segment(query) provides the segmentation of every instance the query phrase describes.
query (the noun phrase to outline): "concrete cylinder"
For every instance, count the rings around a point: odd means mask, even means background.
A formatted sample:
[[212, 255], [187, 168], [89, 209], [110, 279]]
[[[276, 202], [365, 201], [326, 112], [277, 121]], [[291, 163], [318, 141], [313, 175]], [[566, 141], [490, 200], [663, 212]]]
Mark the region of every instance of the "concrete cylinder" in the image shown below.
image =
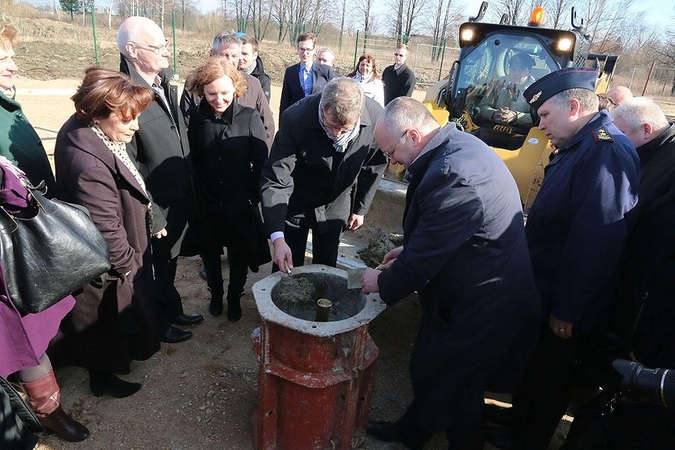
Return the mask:
[[[275, 288], [283, 276], [289, 275], [278, 272], [254, 284], [253, 293], [263, 323], [252, 334], [254, 348], [259, 365], [258, 407], [252, 418], [256, 448], [264, 450], [356, 449], [363, 440], [372, 395], [378, 350], [367, 331], [368, 325], [386, 306], [377, 295], [364, 295], [359, 290], [347, 290], [347, 276], [345, 271], [321, 265], [310, 265], [293, 269], [293, 277], [306, 277], [316, 288], [318, 297], [308, 304], [308, 312], [289, 307], [281, 301]], [[332, 304], [327, 322], [314, 322], [317, 298], [327, 298]]]

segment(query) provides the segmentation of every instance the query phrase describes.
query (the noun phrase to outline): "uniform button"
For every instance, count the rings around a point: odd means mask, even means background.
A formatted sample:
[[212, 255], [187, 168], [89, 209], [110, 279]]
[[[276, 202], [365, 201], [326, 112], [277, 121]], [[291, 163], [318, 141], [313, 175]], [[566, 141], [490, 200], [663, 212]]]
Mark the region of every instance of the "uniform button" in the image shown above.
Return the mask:
[[0, 295], [0, 301], [6, 302], [8, 299], [9, 298], [5, 295]]

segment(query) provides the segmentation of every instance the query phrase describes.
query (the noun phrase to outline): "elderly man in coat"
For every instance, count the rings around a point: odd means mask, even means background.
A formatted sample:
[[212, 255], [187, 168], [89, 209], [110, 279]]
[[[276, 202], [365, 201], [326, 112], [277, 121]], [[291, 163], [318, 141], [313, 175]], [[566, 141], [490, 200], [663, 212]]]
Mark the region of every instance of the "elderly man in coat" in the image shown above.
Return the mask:
[[313, 249], [313, 263], [336, 266], [339, 243], [344, 226], [353, 231], [361, 226], [377, 189], [386, 164], [384, 156], [377, 150], [373, 135], [374, 124], [383, 110], [380, 105], [365, 96], [362, 89], [354, 79], [338, 78], [328, 83], [322, 93], [312, 95], [299, 101], [285, 111], [269, 157], [262, 170], [261, 183], [261, 196], [265, 226], [274, 247], [274, 262], [279, 269], [286, 270], [303, 264], [309, 230], [312, 229]]
[[193, 218], [195, 201], [188, 162], [189, 148], [185, 125], [178, 107], [177, 87], [169, 84], [172, 74], [169, 68], [167, 42], [160, 27], [150, 19], [142, 17], [130, 17], [123, 22], [118, 32], [117, 43], [121, 56], [120, 71], [129, 75], [135, 82], [151, 87], [155, 92], [155, 100], [139, 118], [139, 129], [132, 141], [127, 147], [130, 157], [135, 161], [152, 197], [153, 225], [153, 237], [152, 246], [158, 304], [161, 312], [158, 325], [162, 342], [172, 343], [181, 342], [191, 338], [192, 332], [174, 327], [170, 324], [187, 326], [200, 323], [204, 317], [199, 314], [184, 314], [180, 296], [174, 285], [178, 257], [189, 222]]
[[[445, 431], [452, 449], [482, 449], [484, 444], [483, 394], [485, 390], [509, 390], [515, 387], [536, 339], [540, 310], [526, 243], [520, 199], [513, 177], [498, 156], [483, 142], [450, 124], [441, 128], [424, 105], [411, 98], [401, 97], [391, 101], [375, 127], [375, 140], [391, 161], [403, 163], [412, 177], [407, 191], [403, 246], [389, 252], [384, 258], [385, 270], [366, 269], [362, 277], [364, 293], [377, 292], [390, 307], [417, 290], [424, 313], [410, 363], [410, 370], [414, 399], [406, 413], [396, 423], [370, 421], [366, 431], [380, 440], [401, 442], [408, 448], [420, 449], [436, 432]], [[500, 387], [493, 383], [499, 378]]]

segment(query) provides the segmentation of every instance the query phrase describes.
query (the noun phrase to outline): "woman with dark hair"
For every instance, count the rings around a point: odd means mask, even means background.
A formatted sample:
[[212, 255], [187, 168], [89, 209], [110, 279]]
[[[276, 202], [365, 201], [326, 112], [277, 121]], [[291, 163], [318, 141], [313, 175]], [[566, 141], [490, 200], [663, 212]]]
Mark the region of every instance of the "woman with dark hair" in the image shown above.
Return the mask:
[[150, 202], [143, 179], [127, 155], [126, 146], [138, 128], [138, 116], [154, 99], [153, 90], [135, 83], [126, 75], [107, 69], [92, 67], [85, 71], [84, 79], [72, 98], [76, 111], [58, 132], [55, 149], [55, 163], [57, 190], [60, 199], [86, 207], [108, 245], [112, 267], [100, 285], [91, 284], [75, 294], [76, 302], [74, 309], [62, 322], [61, 329], [51, 347], [53, 358], [61, 363], [84, 367], [89, 370], [90, 387], [95, 397], [106, 394], [119, 398], [131, 395], [141, 388], [140, 384], [121, 380], [114, 373], [129, 374], [131, 360], [146, 360], [159, 349], [154, 298], [151, 253], [149, 243], [151, 226]]
[[[89, 437], [89, 431], [84, 426], [67, 415], [61, 407], [60, 390], [49, 358], [45, 352], [50, 340], [57, 332], [61, 319], [73, 308], [74, 300], [70, 295], [42, 312], [34, 314], [21, 314], [12, 303], [5, 281], [5, 273], [0, 266], [0, 356], [0, 375], [5, 378], [14, 373], [28, 395], [30, 404], [43, 427], [52, 431], [67, 441], [83, 441]], [[19, 70], [14, 60], [15, 53], [13, 47], [17, 40], [18, 32], [12, 21], [4, 15], [0, 15], [0, 206], [13, 213], [17, 213], [28, 207], [28, 193], [23, 183], [38, 185], [43, 182], [48, 198], [54, 194], [55, 180], [44, 148], [38, 135], [26, 118], [19, 103], [14, 100], [14, 75]], [[8, 436], [6, 428], [0, 440], [0, 448], [8, 448], [17, 443], [25, 444], [26, 436]]]
[[237, 100], [245, 91], [246, 83], [236, 68], [224, 58], [213, 57], [198, 66], [189, 78], [190, 82], [186, 89], [203, 97], [198, 109], [191, 117], [188, 131], [202, 230], [202, 254], [211, 296], [209, 311], [215, 317], [222, 315], [224, 291], [220, 257], [224, 245], [227, 249], [229, 265], [229, 279], [227, 295], [227, 316], [230, 321], [237, 322], [242, 314], [240, 301], [246, 281], [248, 268], [256, 272], [259, 266], [271, 260], [267, 240], [263, 232], [258, 206], [259, 200], [259, 190], [258, 183], [262, 167], [268, 156], [265, 130], [258, 112], [254, 109], [240, 105]]
[[363, 89], [366, 96], [374, 100], [384, 107], [384, 86], [378, 74], [374, 57], [369, 54], [362, 54], [358, 61], [357, 68], [346, 76], [357, 80]]

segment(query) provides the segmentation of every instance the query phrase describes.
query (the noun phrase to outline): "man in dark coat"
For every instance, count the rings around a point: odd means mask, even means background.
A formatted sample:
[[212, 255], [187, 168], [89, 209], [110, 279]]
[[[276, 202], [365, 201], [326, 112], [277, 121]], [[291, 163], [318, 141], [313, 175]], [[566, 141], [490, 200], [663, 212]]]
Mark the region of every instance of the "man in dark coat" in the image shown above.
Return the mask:
[[367, 269], [362, 278], [364, 293], [377, 292], [390, 307], [417, 290], [424, 313], [410, 363], [410, 370], [414, 399], [407, 412], [396, 422], [369, 422], [367, 431], [380, 440], [402, 442], [408, 448], [420, 448], [435, 432], [445, 431], [452, 449], [483, 449], [484, 443], [483, 394], [495, 377], [509, 377], [513, 388], [536, 340], [540, 308], [525, 238], [521, 205], [516, 185], [506, 166], [486, 144], [450, 124], [441, 128], [426, 107], [416, 100], [404, 97], [391, 101], [375, 127], [376, 142], [392, 161], [403, 164], [409, 171], [411, 180], [407, 191], [403, 246], [389, 252], [384, 259], [385, 270]]
[[321, 92], [328, 82], [337, 76], [331, 66], [314, 62], [313, 59], [316, 48], [316, 38], [314, 34], [310, 33], [303, 33], [298, 36], [297, 41], [297, 50], [300, 62], [287, 68], [284, 75], [280, 103], [279, 118], [286, 109], [301, 99], [308, 96]]
[[295, 104], [284, 113], [269, 158], [263, 168], [261, 179], [261, 196], [265, 226], [274, 246], [274, 263], [284, 271], [303, 264], [308, 232], [312, 229], [313, 245], [313, 263], [336, 266], [340, 237], [344, 227], [354, 230], [361, 226], [377, 189], [386, 164], [385, 156], [377, 150], [373, 134], [375, 122], [382, 112], [381, 106], [365, 96], [357, 81], [346, 78], [340, 78], [330, 81], [323, 92], [306, 98]]
[[264, 70], [263, 62], [259, 55], [258, 48], [258, 41], [253, 37], [245, 34], [240, 36], [241, 44], [242, 42], [239, 64], [239, 70], [258, 79], [268, 102], [270, 101], [271, 95], [271, 78]]
[[[634, 359], [651, 368], [675, 369], [675, 245], [675, 125], [669, 123], [661, 108], [651, 98], [637, 97], [625, 101], [610, 112], [616, 126], [635, 144], [640, 159], [641, 177], [638, 205], [635, 210], [635, 226], [629, 237], [627, 253], [617, 291], [617, 298], [610, 329], [631, 346], [622, 354], [602, 355], [608, 364], [615, 358]], [[644, 403], [621, 402], [610, 417], [607, 436], [609, 450], [643, 448], [669, 450], [675, 441], [675, 412], [660, 405]]]
[[[260, 82], [253, 76], [243, 71], [242, 74], [247, 84], [247, 88], [243, 95], [238, 99], [238, 103], [243, 106], [249, 107], [257, 110], [265, 128], [266, 134], [266, 141], [268, 145], [268, 149], [271, 148], [275, 132], [275, 126], [272, 113]], [[222, 32], [217, 34], [214, 38], [210, 54], [210, 56], [217, 56], [223, 58], [231, 63], [235, 68], [239, 67], [242, 44], [240, 39], [234, 33], [226, 32]], [[180, 108], [184, 118], [186, 125], [189, 125], [189, 118], [191, 113], [198, 108], [202, 98], [193, 92], [190, 92], [188, 87], [192, 84], [189, 76], [188, 78], [180, 100]]]
[[382, 81], [384, 85], [385, 106], [395, 98], [404, 96], [411, 97], [416, 84], [416, 78], [414, 72], [405, 64], [408, 56], [408, 47], [404, 44], [399, 44], [394, 51], [394, 64], [385, 68], [382, 74]]
[[136, 82], [149, 86], [156, 92], [154, 101], [139, 118], [139, 128], [127, 149], [145, 181], [153, 202], [153, 232], [152, 248], [158, 306], [161, 312], [158, 325], [162, 342], [182, 342], [193, 336], [190, 331], [182, 330], [171, 325], [193, 325], [201, 322], [204, 316], [184, 314], [180, 296], [174, 284], [178, 257], [182, 243], [194, 210], [194, 196], [188, 162], [189, 147], [185, 126], [179, 112], [176, 86], [169, 84], [172, 74], [169, 68], [167, 42], [161, 29], [152, 20], [141, 17], [130, 17], [123, 22], [117, 36], [117, 42], [121, 57], [120, 71], [129, 75]]
[[544, 181], [528, 215], [526, 231], [536, 282], [543, 301], [543, 321], [538, 344], [520, 387], [514, 394], [512, 412], [515, 423], [510, 430], [518, 448], [545, 450], [571, 398], [576, 360], [586, 348], [589, 337], [601, 331], [607, 322], [631, 223], [629, 212], [637, 205], [639, 178], [639, 161], [632, 143], [615, 127], [606, 111], [598, 111], [598, 97], [594, 92], [597, 73], [594, 69], [568, 68], [551, 73], [533, 83], [523, 94], [540, 119], [539, 125], [556, 149], [554, 157], [546, 167]]

